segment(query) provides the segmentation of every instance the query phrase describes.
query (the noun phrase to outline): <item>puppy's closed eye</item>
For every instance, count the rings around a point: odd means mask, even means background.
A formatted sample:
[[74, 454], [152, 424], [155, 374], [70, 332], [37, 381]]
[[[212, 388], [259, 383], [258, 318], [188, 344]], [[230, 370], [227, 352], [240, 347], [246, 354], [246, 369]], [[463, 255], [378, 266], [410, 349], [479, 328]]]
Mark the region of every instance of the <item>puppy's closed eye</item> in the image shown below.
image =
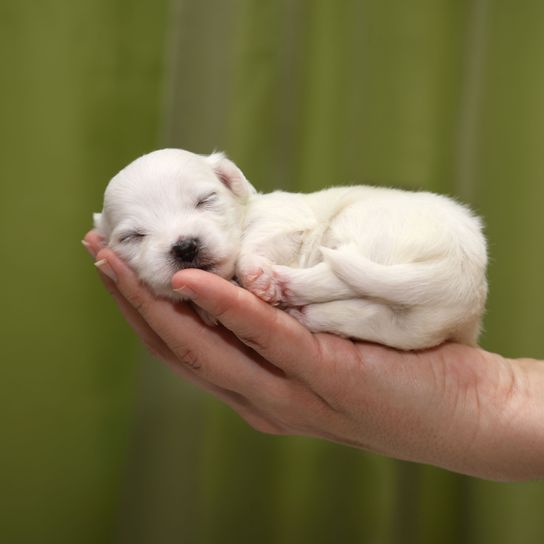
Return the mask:
[[131, 232], [126, 232], [121, 234], [118, 238], [119, 242], [124, 244], [127, 243], [133, 242], [140, 241], [145, 237], [145, 234], [141, 232], [137, 231], [129, 231]]
[[198, 199], [196, 203], [196, 208], [204, 208], [215, 203], [217, 199], [217, 193], [215, 192], [211, 192], [199, 198]]

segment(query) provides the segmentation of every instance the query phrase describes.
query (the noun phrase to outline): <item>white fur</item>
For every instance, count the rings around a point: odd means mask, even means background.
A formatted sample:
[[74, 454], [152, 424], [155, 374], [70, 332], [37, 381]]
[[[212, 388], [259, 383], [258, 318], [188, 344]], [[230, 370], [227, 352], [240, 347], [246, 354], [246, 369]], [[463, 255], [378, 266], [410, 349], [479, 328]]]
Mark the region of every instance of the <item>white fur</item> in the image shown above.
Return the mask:
[[[203, 242], [205, 259], [210, 270], [226, 278], [236, 277], [243, 286], [271, 304], [279, 305], [313, 331], [323, 331], [409, 350], [430, 347], [449, 339], [471, 345], [476, 343], [487, 292], [486, 271], [487, 257], [481, 222], [469, 209], [446, 197], [426, 192], [413, 192], [365, 186], [337, 187], [309, 194], [280, 192], [258, 195], [237, 167], [222, 154], [216, 153], [206, 157], [179, 150], [166, 149], [154, 152], [137, 159], [113, 178], [106, 191], [103, 213], [95, 215], [95, 224], [112, 248], [134, 268], [140, 277], [159, 295], [176, 298], [170, 286], [171, 277], [181, 267], [172, 261], [169, 248], [181, 237], [197, 237]], [[217, 194], [210, 206], [196, 207], [197, 198], [213, 191]], [[122, 235], [135, 230], [146, 236], [122, 241]]]

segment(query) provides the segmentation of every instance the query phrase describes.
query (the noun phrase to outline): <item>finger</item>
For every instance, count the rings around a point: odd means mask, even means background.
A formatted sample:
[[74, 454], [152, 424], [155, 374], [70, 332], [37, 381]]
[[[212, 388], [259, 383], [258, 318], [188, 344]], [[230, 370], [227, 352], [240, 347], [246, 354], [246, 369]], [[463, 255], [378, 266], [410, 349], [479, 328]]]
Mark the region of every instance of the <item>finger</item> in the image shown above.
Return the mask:
[[[131, 327], [153, 356], [167, 363], [173, 371], [192, 383], [211, 393], [230, 407], [253, 428], [262, 432], [274, 434], [279, 434], [284, 431], [281, 426], [271, 418], [264, 414], [240, 394], [224, 389], [206, 381], [192, 371], [180, 365], [176, 356], [120, 292], [114, 281], [104, 274], [100, 274], [101, 281], [112, 296], [119, 309]], [[104, 247], [103, 239], [93, 230], [86, 235], [82, 241], [91, 256], [96, 257], [97, 253]]]
[[284, 312], [267, 304], [249, 292], [215, 275], [195, 269], [180, 271], [173, 278], [173, 287], [191, 296], [191, 300], [214, 317], [237, 336], [242, 342], [256, 351], [265, 359], [291, 375], [304, 376], [311, 374], [319, 355], [318, 343], [309, 331]]
[[103, 274], [100, 274], [101, 280], [107, 290], [114, 300], [121, 313], [151, 354], [158, 359], [172, 363], [176, 361], [176, 357], [162, 339], [153, 330], [136, 310], [129, 303], [120, 292], [113, 281]]
[[92, 257], [95, 257], [99, 250], [105, 247], [104, 241], [102, 237], [94, 230], [90, 230], [85, 236], [82, 241], [82, 243]]
[[259, 394], [269, 388], [275, 389], [272, 394], [277, 395], [276, 389], [281, 386], [278, 377], [265, 368], [250, 351], [234, 340], [229, 333], [220, 327], [208, 327], [196, 316], [194, 311], [185, 304], [175, 304], [165, 299], [157, 298], [139, 281], [131, 269], [122, 262], [111, 250], [106, 248], [97, 253], [97, 258], [106, 260], [116, 278], [116, 286], [121, 294], [175, 355], [181, 365], [186, 367], [205, 381], [223, 389], [237, 392], [247, 398], [257, 398]]
[[[239, 403], [234, 401], [238, 399], [231, 398], [227, 392], [205, 383], [186, 369], [179, 366], [176, 356], [120, 292], [116, 285], [116, 283], [105, 274], [100, 274], [100, 278], [107, 291], [111, 294], [121, 313], [151, 354], [155, 357], [169, 364], [174, 370], [185, 378], [215, 393], [230, 404], [235, 403], [238, 408]], [[86, 234], [82, 242], [90, 254], [95, 257], [100, 250], [105, 247], [101, 236], [94, 229]]]
[[[104, 274], [100, 274], [100, 278], [106, 289], [112, 296], [120, 311], [131, 327], [154, 357], [164, 360], [175, 361], [175, 356], [162, 340], [147, 324], [140, 315], [128, 302], [121, 294], [116, 286], [114, 281]], [[95, 259], [98, 252], [105, 246], [102, 237], [94, 230], [92, 230], [85, 235], [82, 241], [83, 245]]]
[[121, 294], [112, 281], [107, 276], [101, 275], [102, 281], [114, 299], [124, 317], [151, 354], [158, 359], [166, 363], [170, 368], [184, 379], [209, 392], [226, 404], [242, 417], [245, 421], [253, 427], [264, 432], [280, 432], [280, 427], [262, 413], [240, 394], [224, 389], [206, 381], [189, 369], [180, 365], [176, 356], [162, 340], [149, 326]]
[[[173, 371], [192, 383], [209, 392], [229, 406], [254, 428], [263, 432], [278, 434], [282, 429], [279, 425], [260, 411], [240, 394], [224, 389], [206, 381], [189, 369], [180, 365], [176, 356], [120, 292], [115, 283], [106, 275], [100, 274], [101, 281], [112, 296], [122, 314], [152, 355], [168, 364]], [[93, 250], [98, 252], [102, 247], [92, 236], [89, 242], [90, 253], [93, 254]]]

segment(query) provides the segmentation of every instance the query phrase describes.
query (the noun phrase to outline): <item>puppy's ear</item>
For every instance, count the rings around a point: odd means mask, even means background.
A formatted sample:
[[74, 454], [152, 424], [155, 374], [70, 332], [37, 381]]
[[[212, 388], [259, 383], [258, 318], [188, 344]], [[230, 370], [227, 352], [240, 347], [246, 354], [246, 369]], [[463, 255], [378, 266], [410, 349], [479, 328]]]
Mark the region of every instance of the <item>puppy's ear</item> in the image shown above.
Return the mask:
[[221, 152], [216, 152], [206, 157], [206, 159], [222, 183], [234, 193], [237, 197], [243, 201], [247, 200], [249, 196], [256, 193], [255, 189], [246, 178], [239, 168]]

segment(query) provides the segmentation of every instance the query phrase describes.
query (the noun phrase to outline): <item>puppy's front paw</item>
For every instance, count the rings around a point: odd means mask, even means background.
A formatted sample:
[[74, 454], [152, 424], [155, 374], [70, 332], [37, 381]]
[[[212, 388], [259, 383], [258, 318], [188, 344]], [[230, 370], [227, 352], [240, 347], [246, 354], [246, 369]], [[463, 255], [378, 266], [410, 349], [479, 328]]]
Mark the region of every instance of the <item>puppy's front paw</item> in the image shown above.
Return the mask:
[[274, 273], [274, 264], [267, 259], [260, 257], [257, 257], [247, 260], [240, 266], [237, 274], [242, 286], [263, 300], [271, 304], [276, 305], [282, 302], [282, 289]]
[[297, 275], [301, 270], [290, 267], [281, 265], [273, 265], [272, 271], [278, 290], [278, 303], [280, 303], [284, 306], [293, 307], [299, 307], [307, 303], [309, 301], [303, 296], [299, 296], [299, 283]]

